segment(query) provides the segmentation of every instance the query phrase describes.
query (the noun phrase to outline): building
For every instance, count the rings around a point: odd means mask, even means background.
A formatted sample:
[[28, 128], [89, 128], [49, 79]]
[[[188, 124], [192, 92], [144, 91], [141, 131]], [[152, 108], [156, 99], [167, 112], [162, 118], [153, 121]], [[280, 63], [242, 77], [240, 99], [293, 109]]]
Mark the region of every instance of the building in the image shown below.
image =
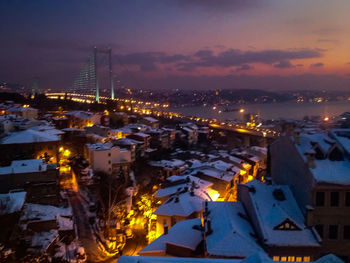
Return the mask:
[[33, 108], [29, 107], [29, 105], [24, 105], [22, 106], [11, 106], [6, 109], [6, 114], [9, 115], [15, 115], [20, 116], [24, 118], [31, 119], [37, 119], [38, 117], [38, 110]]
[[[165, 232], [147, 246], [137, 253], [142, 256], [169, 256], [188, 257], [195, 256], [200, 253], [200, 245], [202, 241], [201, 221], [200, 217], [192, 219], [181, 221], [177, 223], [170, 229], [165, 228]], [[184, 238], [184, 232], [185, 234], [186, 238]]]
[[139, 121], [139, 122], [143, 124], [147, 125], [154, 129], [158, 129], [159, 127], [159, 121], [156, 119], [152, 117], [148, 116], [143, 118]]
[[289, 187], [285, 185], [268, 185], [256, 180], [238, 186], [238, 199], [243, 205], [254, 229], [257, 237], [263, 248], [273, 260], [287, 261], [308, 262], [318, 259], [320, 255], [320, 240], [316, 230], [312, 227], [307, 227], [305, 219]]
[[245, 258], [257, 252], [266, 254], [258, 242], [254, 230], [249, 221], [243, 206], [241, 202], [207, 202], [207, 211], [204, 211], [204, 220], [206, 228], [206, 234], [204, 235], [205, 253], [206, 257], [219, 258]]
[[307, 220], [307, 226], [316, 228], [322, 240], [322, 253], [333, 253], [345, 260], [346, 262], [350, 262], [350, 164], [349, 156], [350, 148], [350, 129], [336, 129], [329, 132], [315, 133], [303, 133], [295, 132], [293, 136], [284, 136], [280, 138], [270, 146], [271, 164], [271, 172], [272, 178], [276, 183], [289, 185], [294, 194], [297, 201]]
[[105, 114], [99, 113], [95, 113], [80, 111], [73, 111], [65, 113], [65, 115], [68, 119], [68, 128], [72, 128], [83, 129], [90, 126], [103, 124], [102, 123], [101, 121], [104, 115]]
[[26, 192], [13, 192], [15, 193], [0, 194], [0, 222], [1, 226], [0, 231], [0, 242], [5, 243], [9, 240], [13, 231], [15, 227], [18, 223], [21, 212], [26, 199]]
[[103, 172], [109, 174], [119, 174], [121, 171], [125, 174], [129, 174], [129, 171], [132, 159], [131, 158], [131, 152], [118, 146], [113, 145], [113, 143], [98, 143], [94, 144], [86, 144], [86, 157], [90, 164], [93, 170]]
[[174, 194], [170, 195], [167, 201], [160, 205], [154, 213], [157, 217], [157, 236], [164, 233], [168, 229], [172, 227], [178, 222], [188, 219], [196, 218], [200, 217], [201, 213], [203, 209], [203, 205], [206, 200], [211, 200], [210, 196], [205, 192], [197, 189], [195, 185], [191, 186], [190, 188], [186, 187], [178, 191]]
[[53, 134], [47, 131], [39, 131], [32, 129], [22, 131], [18, 132], [14, 132], [5, 137], [0, 140], [0, 154], [2, 157], [0, 163], [3, 165], [9, 165], [12, 160], [29, 159], [36, 159], [40, 158], [45, 160], [45, 162], [52, 163], [58, 163], [59, 159], [59, 148], [60, 138], [57, 134]]

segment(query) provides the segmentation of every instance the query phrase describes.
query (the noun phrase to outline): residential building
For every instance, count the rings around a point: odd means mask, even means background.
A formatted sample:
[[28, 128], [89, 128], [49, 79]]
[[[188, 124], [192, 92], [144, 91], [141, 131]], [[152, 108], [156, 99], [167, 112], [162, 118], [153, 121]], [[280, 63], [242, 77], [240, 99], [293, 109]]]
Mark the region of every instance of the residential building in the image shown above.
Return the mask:
[[254, 229], [260, 244], [272, 259], [278, 261], [286, 261], [309, 262], [318, 259], [321, 254], [321, 240], [314, 227], [307, 227], [305, 219], [289, 187], [285, 185], [267, 185], [257, 180], [253, 180], [245, 184], [238, 185], [238, 199], [243, 205]]
[[295, 130], [294, 135], [281, 137], [270, 146], [271, 164], [271, 173], [273, 181], [279, 184], [285, 184], [289, 185], [294, 194], [297, 201], [307, 220], [307, 226], [316, 228], [322, 240], [322, 253], [333, 253], [345, 260], [346, 262], [350, 262], [350, 164], [349, 156], [350, 148], [350, 129], [336, 129], [328, 132], [316, 133], [300, 133]]
[[101, 171], [110, 174], [119, 174], [121, 171], [125, 174], [129, 174], [129, 171], [132, 159], [131, 158], [131, 151], [121, 148], [117, 146], [112, 143], [97, 143], [95, 144], [86, 144], [86, 157], [90, 164], [93, 170], [97, 171]]

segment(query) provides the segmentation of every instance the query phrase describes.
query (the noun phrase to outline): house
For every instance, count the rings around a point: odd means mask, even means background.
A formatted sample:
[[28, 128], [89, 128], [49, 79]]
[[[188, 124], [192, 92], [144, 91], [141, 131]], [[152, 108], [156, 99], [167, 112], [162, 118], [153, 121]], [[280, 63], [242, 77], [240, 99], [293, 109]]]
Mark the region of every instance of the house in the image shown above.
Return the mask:
[[[137, 253], [141, 256], [171, 256], [188, 257], [195, 256], [199, 254], [200, 248], [199, 246], [203, 240], [202, 236], [201, 225], [201, 219], [199, 218], [192, 219], [181, 221], [177, 223], [170, 229], [165, 228], [165, 232], [160, 236]], [[184, 238], [184, 233], [186, 233], [186, 238]]]
[[177, 175], [178, 176], [187, 168], [188, 168], [187, 164], [183, 161], [178, 159], [173, 159], [169, 160], [153, 161], [149, 162], [149, 165], [155, 167], [159, 168], [160, 174], [166, 178]]
[[14, 192], [12, 193], [0, 194], [0, 222], [1, 226], [0, 231], [0, 243], [4, 243], [9, 240], [11, 234], [15, 227], [18, 223], [21, 212], [26, 199], [26, 192]]
[[165, 232], [167, 228], [169, 229], [173, 226], [178, 222], [188, 219], [200, 217], [203, 206], [205, 200], [211, 200], [209, 194], [191, 185], [191, 187], [182, 189], [174, 194], [169, 196], [168, 200], [159, 206], [154, 213], [157, 217], [157, 236]]
[[59, 160], [59, 154], [58, 156], [60, 137], [55, 134], [51, 134], [46, 131], [39, 131], [31, 129], [18, 132], [14, 132], [5, 137], [0, 140], [0, 153], [3, 158], [1, 158], [1, 163], [4, 165], [9, 164], [12, 160], [40, 158], [45, 159], [46, 162], [57, 163]]
[[96, 113], [80, 111], [73, 111], [65, 113], [65, 115], [68, 119], [68, 128], [72, 128], [83, 129], [87, 127], [95, 125], [99, 125], [101, 124], [101, 120], [104, 115], [101, 113]]
[[121, 148], [117, 146], [112, 143], [98, 143], [94, 144], [86, 144], [86, 157], [90, 164], [93, 170], [116, 175], [123, 171], [124, 174], [129, 174], [130, 166], [132, 161], [131, 156], [131, 151]]
[[184, 176], [173, 176], [169, 177], [161, 184], [161, 188], [154, 194], [154, 197], [162, 202], [164, 202], [169, 199], [170, 196], [175, 194], [179, 191], [186, 189], [184, 188], [190, 189], [192, 186], [204, 192], [208, 193], [212, 200], [216, 200], [219, 194], [215, 190], [211, 189], [212, 183], [190, 175]]
[[142, 142], [145, 150], [149, 148], [150, 146], [151, 136], [148, 134], [141, 132], [138, 132], [127, 135], [126, 138], [127, 138]]
[[182, 140], [183, 140], [189, 145], [193, 145], [197, 144], [198, 140], [198, 128], [195, 124], [191, 123], [182, 123], [184, 124], [180, 124], [179, 128], [183, 136], [182, 135]]
[[302, 133], [295, 131], [293, 135], [281, 137], [270, 146], [271, 164], [271, 173], [273, 181], [279, 184], [284, 184], [289, 185], [301, 209], [306, 217], [307, 226], [316, 228], [322, 240], [322, 253], [332, 253], [342, 258], [347, 262], [350, 262], [350, 217], [350, 162], [349, 157], [350, 133], [349, 129], [338, 129], [327, 132], [318, 132]]
[[33, 108], [29, 107], [29, 105], [24, 105], [22, 106], [11, 106], [6, 109], [6, 114], [9, 115], [15, 115], [20, 116], [24, 118], [31, 119], [37, 119], [38, 117], [38, 110]]
[[238, 199], [243, 205], [254, 229], [258, 239], [264, 249], [273, 260], [305, 262], [309, 262], [316, 259], [320, 256], [320, 239], [314, 228], [306, 226], [306, 221], [289, 187], [285, 185], [268, 185], [256, 180], [238, 186]]
[[147, 125], [154, 129], [158, 129], [159, 127], [159, 121], [156, 119], [152, 117], [148, 116], [143, 118], [139, 121], [139, 122], [143, 124]]
[[205, 254], [207, 257], [218, 258], [245, 258], [257, 252], [265, 254], [265, 252], [258, 242], [253, 227], [252, 227], [241, 202], [207, 202], [207, 210], [203, 212], [204, 214], [204, 220], [207, 232], [204, 236]]
[[11, 166], [0, 167], [0, 192], [5, 193], [11, 190], [18, 189], [26, 189], [27, 193], [27, 200], [29, 201], [52, 202], [58, 201], [56, 194], [58, 191], [58, 180], [59, 172], [56, 164], [45, 164], [42, 159], [31, 159], [29, 160], [22, 160], [12, 161]]

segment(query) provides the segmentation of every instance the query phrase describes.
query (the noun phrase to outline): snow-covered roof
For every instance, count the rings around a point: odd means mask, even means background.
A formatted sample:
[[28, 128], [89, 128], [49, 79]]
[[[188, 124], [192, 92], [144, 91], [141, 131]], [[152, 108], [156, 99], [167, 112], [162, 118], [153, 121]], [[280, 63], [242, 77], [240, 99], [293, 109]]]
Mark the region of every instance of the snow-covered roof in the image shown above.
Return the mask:
[[5, 137], [1, 140], [1, 144], [11, 144], [30, 143], [45, 142], [56, 141], [60, 141], [60, 139], [57, 135], [49, 134], [45, 132], [36, 131], [31, 129], [30, 129], [22, 131], [10, 133], [10, 135]]
[[170, 168], [174, 168], [173, 169], [182, 167], [186, 165], [184, 161], [177, 159], [173, 159], [169, 160], [153, 161], [151, 161], [149, 163], [149, 165], [156, 167]]
[[62, 231], [71, 230], [73, 230], [74, 229], [73, 222], [72, 218], [69, 216], [63, 216], [59, 214], [56, 216], [56, 220], [58, 224], [58, 229]]
[[200, 212], [203, 208], [203, 204], [205, 200], [210, 200], [210, 196], [204, 192], [194, 190], [194, 195], [189, 191], [183, 191], [177, 194], [170, 196], [168, 200], [159, 207], [153, 214], [159, 215], [163, 215], [174, 216], [174, 215], [186, 217], [190, 215], [195, 212]]
[[[323, 159], [319, 159], [315, 158], [315, 167], [310, 169], [311, 173], [313, 174], [314, 178], [317, 182], [322, 182], [335, 184], [339, 184], [350, 185], [350, 163], [349, 159], [345, 158], [341, 161], [333, 161], [328, 158]], [[325, 134], [317, 135], [309, 135], [301, 134], [299, 138], [299, 143], [295, 144], [299, 152], [301, 157], [307, 162], [307, 153], [314, 152], [314, 148], [313, 143], [317, 142], [322, 147], [327, 151], [331, 148], [329, 147], [327, 148], [325, 140], [330, 141], [332, 145], [334, 145], [334, 141]]]
[[93, 150], [109, 150], [114, 147], [118, 147], [119, 148], [118, 146], [113, 146], [113, 144], [111, 143], [97, 143], [93, 144], [86, 144], [86, 147]]
[[219, 170], [210, 166], [202, 166], [204, 167], [199, 167], [192, 170], [191, 175], [196, 176], [198, 172], [202, 173], [207, 176], [228, 182], [230, 182], [233, 178], [235, 176], [235, 172], [228, 172]]
[[17, 212], [19, 212], [22, 208], [25, 201], [26, 196], [26, 192], [13, 192], [15, 193], [0, 194], [0, 215], [11, 214]]
[[[317, 247], [319, 245], [314, 234], [311, 229], [306, 227], [305, 223], [305, 219], [289, 187], [285, 185], [267, 185], [257, 180], [253, 180], [242, 186], [251, 188], [249, 194], [254, 212], [256, 214], [258, 222], [265, 244], [269, 245], [286, 246], [299, 246], [297, 247], [310, 246]], [[283, 224], [293, 225], [293, 229], [282, 230], [278, 227]], [[246, 200], [240, 200], [244, 203]]]
[[28, 128], [31, 130], [33, 130], [41, 132], [45, 132], [46, 134], [55, 135], [61, 135], [65, 133], [61, 130], [59, 130], [52, 126], [48, 125], [37, 125], [39, 126], [35, 126]]
[[238, 257], [244, 258], [256, 252], [263, 252], [263, 249], [258, 244], [254, 238], [254, 231], [245, 214], [244, 208], [240, 202], [208, 202], [208, 209], [210, 213], [208, 217], [211, 221], [212, 233], [206, 237], [206, 246], [208, 254], [212, 256], [231, 257]]
[[176, 193], [176, 192], [184, 190], [185, 187], [192, 188], [190, 187], [194, 184], [197, 188], [203, 190], [201, 191], [205, 191], [209, 188], [208, 187], [212, 185], [212, 183], [193, 176], [187, 175], [188, 176], [183, 175], [181, 176], [172, 176], [168, 178], [167, 177], [167, 181], [172, 182], [167, 185], [166, 186], [162, 185], [162, 188], [158, 190], [154, 196], [159, 198], [164, 197], [166, 197]]
[[158, 120], [152, 117], [145, 117], [142, 119], [144, 119], [149, 122], [154, 123], [158, 122]]
[[31, 221], [39, 221], [56, 220], [57, 215], [63, 215], [72, 216], [72, 211], [70, 207], [65, 208], [63, 207], [59, 207], [48, 205], [35, 204], [31, 203], [26, 203], [24, 206], [22, 215], [20, 220], [24, 222]]
[[3, 174], [7, 174], [26, 173], [30, 173], [43, 171], [43, 172], [47, 170], [48, 165], [44, 163], [42, 159], [30, 159], [26, 160], [13, 160], [10, 166], [2, 167], [0, 167], [0, 175]]
[[334, 129], [330, 131], [332, 132], [331, 133], [335, 139], [343, 148], [350, 156], [350, 129]]
[[202, 240], [202, 232], [199, 230], [192, 227], [201, 225], [201, 218], [194, 218], [196, 219], [191, 219], [178, 222], [174, 226], [169, 229], [168, 234], [164, 234], [159, 237], [141, 250], [138, 254], [143, 254], [158, 252], [166, 252], [166, 243], [182, 247], [187, 248], [194, 251]]
[[94, 114], [90, 112], [80, 111], [73, 111], [65, 113], [65, 115], [77, 117], [75, 118], [88, 119], [89, 119], [93, 117]]

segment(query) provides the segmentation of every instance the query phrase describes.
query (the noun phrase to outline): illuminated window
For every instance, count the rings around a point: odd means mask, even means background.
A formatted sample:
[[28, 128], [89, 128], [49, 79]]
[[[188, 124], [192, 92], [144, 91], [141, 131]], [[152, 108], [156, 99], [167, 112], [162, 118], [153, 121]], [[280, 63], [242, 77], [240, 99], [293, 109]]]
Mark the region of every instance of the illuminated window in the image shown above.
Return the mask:
[[295, 257], [293, 256], [288, 256], [288, 261], [295, 261]]
[[277, 230], [300, 230], [300, 228], [293, 222], [289, 219], [288, 218], [280, 224], [275, 227], [274, 229]]
[[280, 257], [278, 256], [273, 256], [273, 261], [279, 261]]
[[287, 257], [285, 256], [281, 256], [280, 261], [287, 261]]
[[296, 257], [296, 262], [302, 262], [302, 257]]
[[310, 262], [310, 256], [305, 256], [307, 257], [303, 257], [303, 261], [306, 262]]

